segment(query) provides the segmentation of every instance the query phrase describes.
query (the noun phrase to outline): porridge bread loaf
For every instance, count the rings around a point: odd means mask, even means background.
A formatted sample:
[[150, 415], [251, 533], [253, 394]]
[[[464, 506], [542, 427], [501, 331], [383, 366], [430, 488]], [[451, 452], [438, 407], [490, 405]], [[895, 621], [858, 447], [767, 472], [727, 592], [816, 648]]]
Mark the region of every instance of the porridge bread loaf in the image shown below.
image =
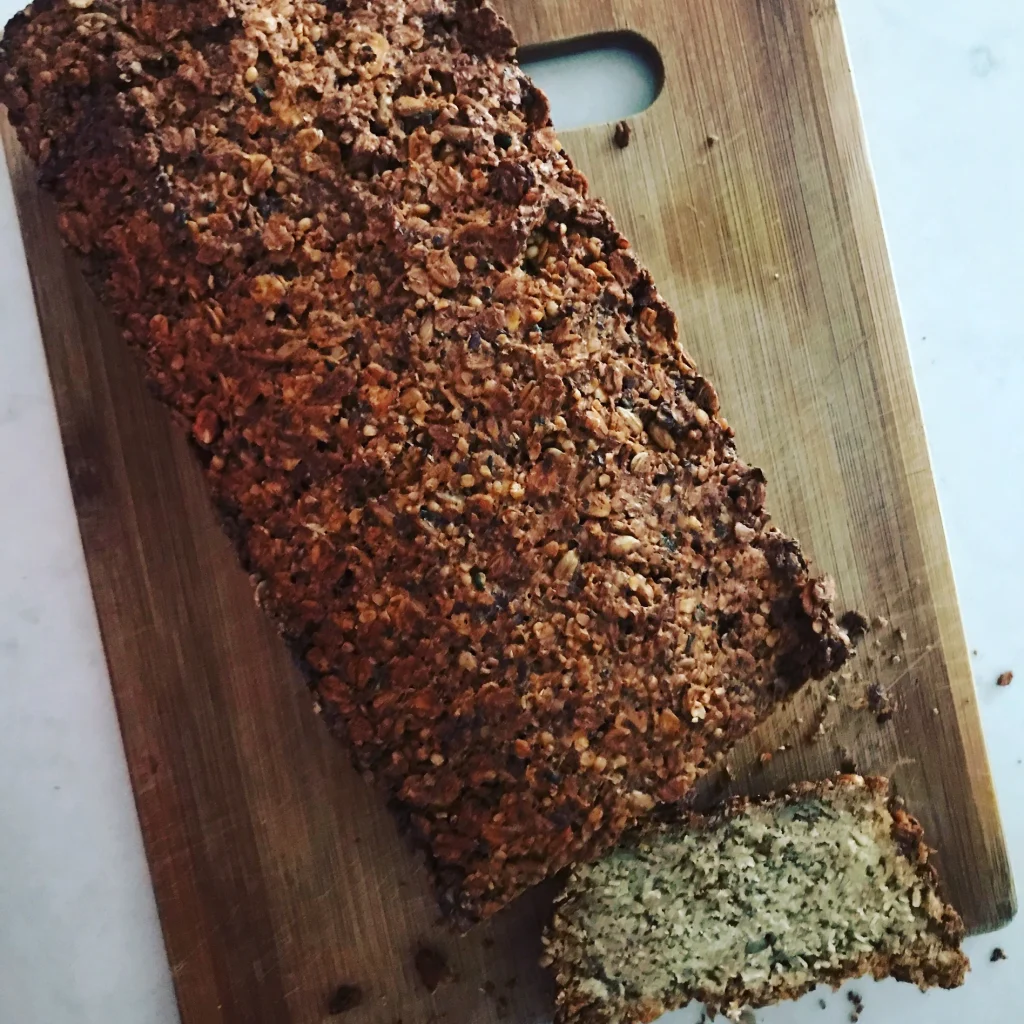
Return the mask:
[[743, 1009], [796, 998], [821, 983], [833, 985], [867, 974], [913, 982], [922, 987], [959, 987], [969, 964], [960, 949], [964, 928], [957, 912], [942, 901], [920, 826], [893, 797], [885, 779], [841, 776], [834, 782], [800, 785], [781, 797], [759, 803], [738, 799], [717, 815], [643, 827], [601, 860], [574, 869], [556, 907], [555, 917], [545, 937], [546, 955], [559, 984], [557, 1024], [638, 1024], [695, 1000], [736, 1020]]
[[150, 385], [191, 434], [213, 498], [267, 609], [294, 650], [330, 726], [350, 744], [356, 763], [384, 785], [414, 836], [430, 851], [442, 904], [460, 927], [494, 912], [527, 886], [578, 859], [597, 856], [658, 802], [679, 800], [714, 759], [802, 683], [842, 663], [849, 643], [831, 613], [829, 584], [809, 574], [797, 545], [768, 524], [763, 474], [739, 460], [715, 393], [683, 350], [675, 317], [555, 137], [546, 101], [516, 66], [512, 33], [489, 6], [467, 0], [41, 0], [11, 21], [0, 44], [0, 99], [58, 206], [61, 231], [142, 359]]

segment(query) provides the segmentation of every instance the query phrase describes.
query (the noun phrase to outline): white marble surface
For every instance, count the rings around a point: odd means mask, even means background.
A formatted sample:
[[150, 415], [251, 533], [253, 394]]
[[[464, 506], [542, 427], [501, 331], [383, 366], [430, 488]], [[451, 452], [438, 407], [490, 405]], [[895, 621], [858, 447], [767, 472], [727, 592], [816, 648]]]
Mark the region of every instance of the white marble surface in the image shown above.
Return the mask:
[[[840, 0], [907, 327], [973, 660], [990, 755], [1019, 887], [1024, 888], [1024, 639], [1019, 581], [1024, 575], [1024, 535], [1019, 524], [1024, 454], [1024, 135], [1024, 6], [1011, 0]], [[0, 171], [0, 477], [6, 484], [0, 503], [0, 1024], [173, 1024], [177, 1018], [87, 582], [7, 176]], [[1017, 1019], [1024, 1001], [1024, 918], [1001, 933], [969, 942], [975, 968], [962, 991], [925, 995], [895, 983], [855, 985], [867, 1004], [863, 1021], [895, 1024], [913, 1014], [934, 1024]], [[817, 997], [757, 1014], [764, 1024], [846, 1021], [851, 1007], [843, 996], [826, 993], [827, 1011], [819, 1010]], [[579, 120], [602, 86], [619, 96], [615, 78], [598, 76], [597, 81], [562, 93], [555, 114]], [[1006, 691], [994, 686], [997, 673], [1016, 667], [1021, 678]], [[0, 0], [0, 23], [19, 6], [18, 0]], [[991, 965], [988, 954], [998, 944], [1010, 960]]]

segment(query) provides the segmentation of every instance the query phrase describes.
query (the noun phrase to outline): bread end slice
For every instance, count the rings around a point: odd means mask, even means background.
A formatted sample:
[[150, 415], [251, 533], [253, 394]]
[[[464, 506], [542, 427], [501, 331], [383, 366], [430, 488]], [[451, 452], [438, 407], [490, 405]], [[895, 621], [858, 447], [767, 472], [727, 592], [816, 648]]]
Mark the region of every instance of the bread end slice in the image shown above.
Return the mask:
[[557, 1024], [630, 1024], [653, 1021], [663, 1013], [697, 1000], [735, 1020], [743, 1009], [796, 998], [823, 982], [833, 986], [858, 976], [893, 977], [925, 987], [959, 987], [970, 964], [959, 948], [965, 931], [958, 913], [942, 899], [920, 825], [904, 810], [885, 779], [847, 775], [830, 782], [802, 785], [766, 801], [734, 800], [720, 814], [648, 826], [604, 858], [572, 871], [545, 938], [546, 962], [553, 968], [558, 986]]

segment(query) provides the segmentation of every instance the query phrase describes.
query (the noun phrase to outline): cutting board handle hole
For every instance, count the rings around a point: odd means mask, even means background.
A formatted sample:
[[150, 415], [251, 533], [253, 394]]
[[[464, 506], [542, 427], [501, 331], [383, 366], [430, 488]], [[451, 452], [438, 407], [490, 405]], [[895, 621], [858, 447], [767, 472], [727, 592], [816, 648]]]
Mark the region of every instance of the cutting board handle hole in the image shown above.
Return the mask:
[[554, 124], [560, 130], [610, 123], [637, 115], [652, 105], [660, 93], [664, 83], [664, 65], [657, 47], [648, 39], [633, 31], [615, 31], [588, 35], [572, 39], [523, 47], [519, 52], [519, 63], [550, 99]]

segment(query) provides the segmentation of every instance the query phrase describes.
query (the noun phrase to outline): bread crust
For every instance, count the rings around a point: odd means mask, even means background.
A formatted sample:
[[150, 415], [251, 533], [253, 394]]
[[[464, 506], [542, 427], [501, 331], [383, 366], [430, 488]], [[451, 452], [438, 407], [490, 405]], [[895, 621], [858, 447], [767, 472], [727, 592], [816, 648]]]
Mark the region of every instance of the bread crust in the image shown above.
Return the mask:
[[431, 854], [442, 905], [460, 928], [494, 912], [526, 887], [576, 860], [598, 855], [655, 805], [680, 799], [716, 757], [808, 678], [831, 671], [847, 657], [847, 638], [832, 616], [830, 584], [810, 574], [797, 546], [768, 523], [763, 475], [738, 459], [715, 392], [683, 350], [676, 319], [551, 130], [547, 102], [515, 65], [512, 32], [488, 5], [468, 1], [42, 0], [9, 23], [0, 46], [0, 98], [58, 205], [61, 230], [142, 360], [152, 389], [190, 432], [214, 501], [266, 608], [292, 646], [331, 728], [348, 743], [358, 766], [383, 784], [409, 829]]

